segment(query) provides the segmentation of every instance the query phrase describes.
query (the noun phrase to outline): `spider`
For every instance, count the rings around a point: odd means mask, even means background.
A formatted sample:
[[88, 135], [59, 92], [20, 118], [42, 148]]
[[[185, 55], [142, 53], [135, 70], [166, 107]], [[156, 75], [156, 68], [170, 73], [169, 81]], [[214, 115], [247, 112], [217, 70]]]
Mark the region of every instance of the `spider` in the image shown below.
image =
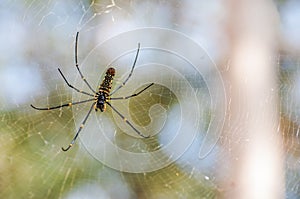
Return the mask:
[[83, 75], [79, 68], [77, 55], [78, 41], [79, 32], [76, 33], [75, 48], [75, 65], [82, 79], [93, 94], [89, 92], [83, 91], [71, 85], [67, 80], [60, 69], [59, 67], [58, 70], [63, 79], [68, 86], [69, 87], [82, 94], [92, 97], [92, 98], [80, 101], [68, 103], [56, 106], [50, 107], [40, 108], [35, 106], [31, 104], [31, 107], [37, 110], [49, 110], [58, 109], [64, 107], [68, 107], [89, 102], [93, 102], [88, 112], [84, 118], [80, 126], [75, 135], [70, 143], [67, 148], [62, 147], [62, 151], [68, 151], [74, 144], [78, 136], [82, 130], [90, 115], [92, 110], [104, 112], [106, 109], [106, 105], [107, 105], [120, 116], [123, 120], [125, 122], [139, 135], [144, 138], [148, 138], [151, 136], [145, 136], [131, 124], [131, 122], [126, 119], [116, 108], [114, 108], [110, 102], [112, 100], [118, 100], [127, 99], [138, 96], [140, 94], [153, 85], [154, 83], [149, 84], [149, 85], [140, 91], [131, 95], [123, 97], [118, 97], [112, 98], [111, 96], [124, 86], [128, 80], [129, 80], [133, 73], [137, 60], [140, 48], [140, 44], [139, 42], [135, 58], [130, 72], [128, 76], [122, 84], [117, 87], [114, 91], [110, 92], [112, 85], [113, 78], [115, 75], [115, 69], [111, 67], [107, 69], [105, 76], [97, 91], [94, 90]]

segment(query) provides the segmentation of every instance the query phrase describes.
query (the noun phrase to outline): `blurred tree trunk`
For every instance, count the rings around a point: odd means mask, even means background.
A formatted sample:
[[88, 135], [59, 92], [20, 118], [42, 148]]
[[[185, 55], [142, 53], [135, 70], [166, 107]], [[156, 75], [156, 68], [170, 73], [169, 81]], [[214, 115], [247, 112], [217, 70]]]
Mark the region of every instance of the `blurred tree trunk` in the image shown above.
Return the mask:
[[230, 173], [231, 179], [225, 179], [222, 186], [227, 188], [224, 188], [223, 198], [266, 199], [284, 198], [284, 168], [281, 136], [278, 128], [279, 124], [279, 110], [278, 91], [276, 79], [277, 67], [274, 58], [277, 52], [277, 48], [279, 20], [275, 6], [272, 1], [267, 0], [263, 1], [256, 0], [252, 1], [240, 0], [230, 0], [229, 5], [228, 30], [230, 38], [230, 67], [227, 75], [230, 87], [227, 94], [229, 99], [227, 124], [226, 137], [233, 141], [230, 146], [224, 146], [231, 149], [231, 161]]

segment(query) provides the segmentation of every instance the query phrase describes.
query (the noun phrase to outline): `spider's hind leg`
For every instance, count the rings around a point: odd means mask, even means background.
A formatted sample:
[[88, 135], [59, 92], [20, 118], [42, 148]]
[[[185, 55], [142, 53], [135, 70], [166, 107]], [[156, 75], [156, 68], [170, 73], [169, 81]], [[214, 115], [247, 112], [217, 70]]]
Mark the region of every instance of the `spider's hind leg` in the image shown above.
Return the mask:
[[134, 61], [130, 72], [128, 76], [122, 84], [117, 87], [114, 91], [112, 91], [110, 95], [112, 95], [125, 85], [132, 75], [136, 64], [140, 49], [140, 43], [138, 43], [138, 47]]

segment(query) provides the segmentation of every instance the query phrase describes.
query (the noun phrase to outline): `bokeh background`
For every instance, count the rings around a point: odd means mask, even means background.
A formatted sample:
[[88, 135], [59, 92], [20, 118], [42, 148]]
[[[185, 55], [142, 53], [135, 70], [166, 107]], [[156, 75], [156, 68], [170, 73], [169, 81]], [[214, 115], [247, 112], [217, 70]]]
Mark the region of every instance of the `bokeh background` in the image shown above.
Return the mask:
[[[1, 0], [0, 5], [0, 150], [0, 198], [196, 198], [300, 198], [300, 58], [300, 2], [296, 0], [258, 1], [202, 1], [190, 0], [180, 1], [148, 0], [144, 1], [132, 0], [121, 1], [115, 0], [44, 1], [34, 0]], [[76, 32], [80, 30], [79, 58], [86, 76], [96, 88], [109, 64], [121, 54], [114, 54], [124, 46], [123, 42], [115, 43], [103, 50], [104, 54], [91, 58], [95, 50], [101, 50], [100, 44], [123, 33], [145, 27], [162, 28], [177, 31], [201, 46], [217, 67], [217, 72], [222, 78], [222, 88], [227, 96], [211, 100], [209, 89], [217, 90], [221, 88], [209, 88], [204, 79], [216, 79], [215, 70], [208, 68], [205, 74], [194, 73], [191, 65], [176, 61], [162, 53], [143, 50], [144, 54], [139, 57], [141, 63], [160, 61], [170, 67], [181, 68], [181, 74], [191, 84], [199, 105], [189, 103], [190, 111], [201, 110], [199, 124], [194, 142], [179, 159], [174, 159], [168, 166], [154, 171], [139, 173], [123, 172], [112, 168], [100, 161], [88, 150], [89, 146], [78, 140], [73, 148], [66, 154], [60, 148], [69, 144], [89, 105], [43, 112], [31, 109], [30, 104], [41, 106], [59, 105], [83, 98], [69, 89], [57, 71], [60, 66], [69, 82], [85, 89], [74, 66], [74, 45]], [[156, 150], [166, 143], [172, 135], [180, 102], [171, 87], [156, 85], [138, 98], [116, 106], [125, 113], [128, 108], [133, 124], [145, 126], [154, 121], [168, 118], [168, 132], [149, 141], [145, 141], [126, 135], [110, 111], [97, 115], [93, 111], [89, 130], [84, 131], [84, 135], [90, 138], [99, 129], [109, 128], [108, 136], [116, 144], [127, 150], [142, 153]], [[199, 159], [199, 149], [205, 139], [212, 120], [218, 112], [211, 101], [215, 101], [225, 104], [226, 112], [223, 123], [212, 124], [219, 127], [218, 142], [208, 154]], [[122, 62], [124, 67], [119, 66], [115, 84], [120, 83], [131, 66], [137, 45], [135, 39], [122, 53], [127, 54]], [[149, 77], [163, 78], [179, 92], [187, 89], [179, 78], [163, 73], [159, 69]], [[134, 81], [124, 92], [141, 89], [144, 84]], [[166, 39], [154, 35], [147, 42], [164, 43]], [[154, 109], [149, 116], [147, 112], [153, 104], [159, 104], [163, 109]], [[192, 55], [199, 53], [190, 51], [182, 46], [182, 50]], [[172, 158], [172, 154], [164, 153], [163, 157]], [[187, 100], [192, 96], [186, 95]]]

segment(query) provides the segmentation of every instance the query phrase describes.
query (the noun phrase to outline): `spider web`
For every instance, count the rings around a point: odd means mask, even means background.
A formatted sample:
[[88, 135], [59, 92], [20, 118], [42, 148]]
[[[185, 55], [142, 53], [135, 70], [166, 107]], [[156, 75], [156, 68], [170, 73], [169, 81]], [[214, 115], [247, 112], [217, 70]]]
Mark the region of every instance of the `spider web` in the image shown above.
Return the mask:
[[[90, 1], [26, 0], [22, 1], [6, 0], [0, 6], [1, 40], [1, 65], [0, 79], [2, 83], [0, 99], [1, 121], [0, 198], [7, 198], [214, 198], [226, 191], [218, 182], [231, 177], [226, 174], [230, 151], [221, 144], [228, 146], [233, 142], [242, 142], [238, 140], [229, 140], [221, 135], [227, 99], [224, 93], [224, 83], [216, 66], [212, 60], [218, 59], [225, 50], [219, 46], [223, 38], [217, 29], [222, 16], [221, 4], [217, 1], [211, 3], [191, 1], [186, 2], [157, 0], [153, 1]], [[138, 44], [142, 44], [136, 67], [132, 76], [126, 85], [113, 95], [116, 97], [128, 96], [141, 90], [151, 83], [156, 83], [138, 97], [127, 100], [112, 101], [112, 105], [120, 111], [141, 132], [152, 137], [148, 139], [142, 139], [109, 108], [103, 113], [93, 111], [76, 144], [65, 154], [60, 148], [69, 144], [90, 107], [91, 103], [50, 111], [35, 111], [28, 105], [33, 104], [40, 107], [45, 107], [83, 100], [87, 97], [72, 90], [66, 85], [57, 70], [58, 66], [71, 84], [85, 91], [89, 91], [76, 70], [74, 63], [74, 50], [75, 34], [79, 30], [78, 58], [81, 70], [92, 87], [96, 89], [103, 79], [106, 69], [111, 65], [117, 70], [112, 90], [122, 83], [129, 74]], [[281, 127], [284, 137], [286, 159], [286, 180], [287, 198], [299, 198], [299, 85], [299, 59], [287, 53], [274, 58], [278, 63], [281, 104]], [[209, 55], [198, 43], [204, 44]], [[200, 26], [206, 27], [198, 31], [195, 27]], [[198, 5], [201, 12], [195, 9]], [[207, 18], [215, 18], [213, 22]]]
[[293, 198], [297, 198], [299, 195], [299, 154], [300, 150], [299, 146], [300, 140], [299, 135], [300, 131], [299, 120], [299, 82], [300, 80], [299, 59], [300, 58], [285, 54], [281, 55], [281, 63], [282, 67], [281, 74], [281, 86], [280, 91], [282, 99], [281, 108], [282, 106], [281, 121], [281, 128], [284, 133], [283, 135], [284, 139], [284, 145], [287, 153], [286, 157], [287, 161], [286, 166], [287, 167], [286, 176], [287, 180], [286, 185], [290, 191], [288, 197]]

